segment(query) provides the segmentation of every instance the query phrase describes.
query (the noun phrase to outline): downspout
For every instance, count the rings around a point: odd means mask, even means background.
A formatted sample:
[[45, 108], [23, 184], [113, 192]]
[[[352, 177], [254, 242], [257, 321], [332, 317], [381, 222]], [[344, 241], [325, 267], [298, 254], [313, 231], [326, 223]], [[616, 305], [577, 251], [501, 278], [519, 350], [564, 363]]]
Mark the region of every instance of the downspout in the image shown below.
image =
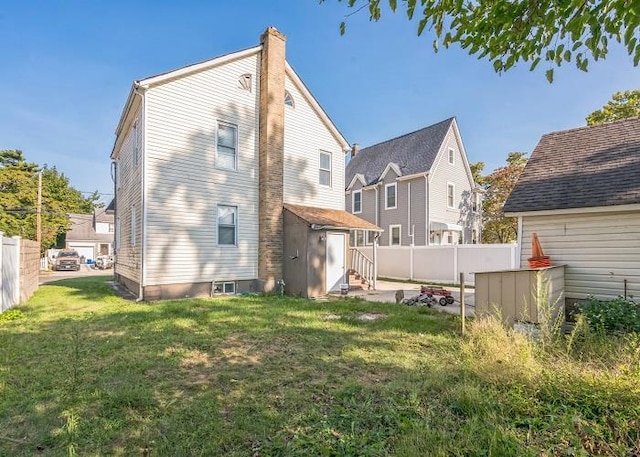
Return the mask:
[[408, 201], [408, 210], [407, 214], [408, 220], [407, 228], [410, 241], [410, 264], [409, 266], [410, 280], [414, 280], [414, 234], [412, 229], [411, 220], [411, 182], [407, 182], [408, 189], [407, 187], [408, 193], [407, 191]]
[[426, 195], [425, 202], [425, 220], [426, 228], [425, 241], [425, 245], [427, 246], [431, 245], [430, 236], [430, 206], [429, 183], [429, 174], [425, 172], [425, 197]]
[[134, 82], [134, 94], [141, 96], [141, 109], [142, 117], [141, 122], [143, 130], [141, 150], [139, 152], [140, 156], [138, 160], [142, 161], [139, 163], [141, 176], [141, 188], [140, 195], [141, 219], [140, 221], [141, 231], [140, 278], [139, 283], [139, 290], [137, 302], [144, 300], [145, 262], [146, 238], [145, 223], [146, 219], [145, 188], [146, 179], [145, 172], [146, 131], [146, 101], [143, 92], [140, 87], [138, 82]]

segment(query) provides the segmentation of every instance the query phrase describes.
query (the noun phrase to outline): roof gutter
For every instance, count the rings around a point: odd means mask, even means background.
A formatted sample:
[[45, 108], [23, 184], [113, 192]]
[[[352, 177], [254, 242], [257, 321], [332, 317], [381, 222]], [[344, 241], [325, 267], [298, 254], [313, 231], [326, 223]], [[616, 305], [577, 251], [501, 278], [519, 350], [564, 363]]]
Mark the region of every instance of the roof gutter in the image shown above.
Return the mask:
[[597, 213], [610, 213], [621, 212], [640, 211], [640, 204], [629, 204], [627, 205], [615, 205], [607, 206], [587, 207], [577, 208], [555, 209], [532, 211], [515, 211], [505, 212], [504, 215], [508, 217], [535, 216], [559, 215], [564, 214], [570, 215], [574, 214]]
[[379, 228], [359, 227], [345, 227], [329, 225], [310, 224], [310, 228], [315, 231], [326, 230], [366, 230], [378, 232], [382, 232], [385, 231]]

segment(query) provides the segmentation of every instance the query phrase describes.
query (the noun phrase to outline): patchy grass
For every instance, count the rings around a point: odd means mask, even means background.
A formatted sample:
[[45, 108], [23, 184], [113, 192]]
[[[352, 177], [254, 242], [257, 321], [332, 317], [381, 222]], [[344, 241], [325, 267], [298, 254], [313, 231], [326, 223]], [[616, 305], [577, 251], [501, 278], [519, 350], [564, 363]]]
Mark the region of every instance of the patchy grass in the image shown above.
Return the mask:
[[285, 456], [564, 455], [632, 455], [640, 453], [640, 403], [638, 338], [613, 343], [617, 356], [593, 355], [576, 341], [544, 352], [524, 338], [507, 333], [493, 321], [477, 321], [463, 340], [456, 335], [457, 318], [427, 309], [346, 299], [322, 303], [293, 298], [253, 297], [178, 300], [153, 303], [131, 303], [115, 296], [101, 277], [61, 281], [41, 288], [16, 318], [0, 322], [0, 455], [32, 456], [87, 455], [210, 456]]

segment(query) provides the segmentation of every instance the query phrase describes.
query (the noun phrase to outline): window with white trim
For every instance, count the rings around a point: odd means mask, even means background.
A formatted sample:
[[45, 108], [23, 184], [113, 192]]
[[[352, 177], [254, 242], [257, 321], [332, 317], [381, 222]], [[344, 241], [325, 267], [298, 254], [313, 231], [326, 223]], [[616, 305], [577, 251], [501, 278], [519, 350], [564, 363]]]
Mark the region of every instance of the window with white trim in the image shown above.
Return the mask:
[[225, 281], [223, 282], [214, 282], [213, 294], [222, 294], [220, 295], [235, 294], [236, 292], [236, 283], [232, 281]]
[[325, 186], [331, 186], [331, 154], [327, 152], [320, 151], [319, 156], [319, 184]]
[[448, 208], [455, 209], [455, 185], [452, 183], [447, 183], [447, 204]]
[[218, 245], [225, 246], [233, 246], [237, 245], [237, 206], [218, 205], [217, 210], [217, 221]]
[[137, 215], [136, 206], [134, 205], [131, 209], [131, 217], [130, 224], [131, 222], [130, 231], [130, 244], [133, 246], [137, 245], [136, 244], [137, 222]]
[[367, 231], [366, 234], [366, 245], [373, 245], [375, 237], [376, 232], [372, 231]]
[[397, 207], [397, 183], [392, 183], [385, 186], [385, 209], [393, 209]]
[[401, 244], [401, 225], [390, 225], [389, 228], [389, 245], [392, 246], [400, 246]]
[[217, 127], [217, 137], [216, 142], [217, 146], [216, 151], [215, 166], [220, 169], [235, 170], [237, 169], [237, 127], [234, 125], [222, 122], [218, 122]]
[[453, 233], [449, 231], [448, 233], [447, 231], [447, 244], [452, 245], [453, 245], [453, 239], [454, 241]]
[[451, 165], [455, 165], [455, 151], [453, 148], [449, 148], [448, 151], [448, 163]]
[[358, 214], [362, 212], [362, 192], [363, 191], [359, 190], [358, 191], [354, 191], [352, 194], [352, 213], [354, 214]]
[[121, 231], [121, 222], [120, 217], [117, 217], [116, 221], [115, 234], [115, 245], [116, 249], [120, 249]]

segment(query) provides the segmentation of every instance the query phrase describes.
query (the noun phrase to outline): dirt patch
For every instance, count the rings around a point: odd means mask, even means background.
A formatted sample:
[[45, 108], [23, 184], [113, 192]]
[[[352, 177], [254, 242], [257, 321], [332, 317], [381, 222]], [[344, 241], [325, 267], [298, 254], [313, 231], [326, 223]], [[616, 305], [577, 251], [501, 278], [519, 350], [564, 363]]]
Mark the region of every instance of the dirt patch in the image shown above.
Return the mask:
[[372, 321], [380, 319], [386, 317], [386, 315], [382, 313], [360, 313], [356, 315], [356, 319], [363, 321]]

